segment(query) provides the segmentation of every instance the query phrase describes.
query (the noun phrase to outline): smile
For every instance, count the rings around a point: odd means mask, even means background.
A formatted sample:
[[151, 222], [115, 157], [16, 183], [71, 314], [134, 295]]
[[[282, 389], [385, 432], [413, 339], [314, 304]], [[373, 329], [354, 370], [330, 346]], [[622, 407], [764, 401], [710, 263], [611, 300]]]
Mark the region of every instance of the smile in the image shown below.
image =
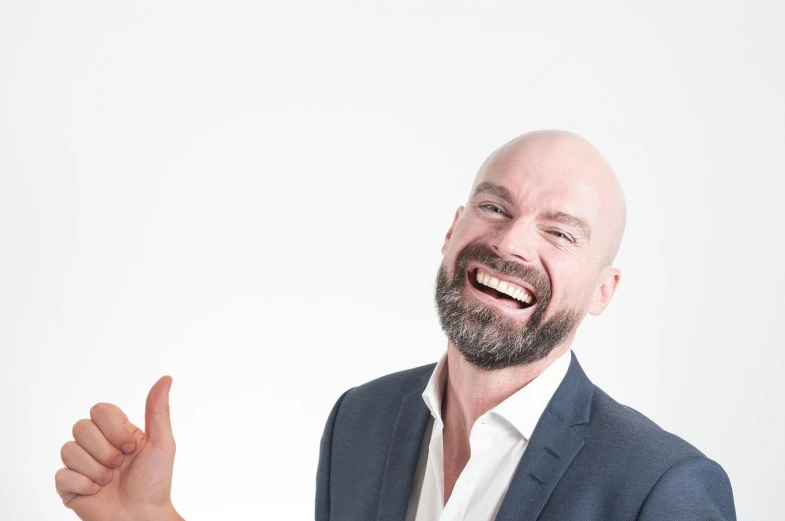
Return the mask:
[[469, 281], [474, 289], [493, 298], [500, 304], [509, 309], [525, 309], [531, 307], [535, 302], [535, 297], [531, 291], [524, 287], [514, 282], [498, 278], [482, 268], [476, 268], [468, 272]]

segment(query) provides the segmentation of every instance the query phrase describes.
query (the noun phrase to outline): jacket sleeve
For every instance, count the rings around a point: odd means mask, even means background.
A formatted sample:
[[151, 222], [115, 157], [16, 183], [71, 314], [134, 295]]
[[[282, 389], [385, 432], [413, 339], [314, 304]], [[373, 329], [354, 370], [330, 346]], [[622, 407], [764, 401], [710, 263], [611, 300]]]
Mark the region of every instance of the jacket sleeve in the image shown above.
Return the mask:
[[330, 476], [332, 461], [332, 438], [339, 409], [344, 398], [351, 389], [342, 394], [334, 406], [327, 420], [325, 428], [321, 439], [320, 450], [316, 480], [315, 513], [315, 521], [329, 521], [330, 517]]
[[727, 475], [719, 464], [702, 456], [679, 461], [668, 469], [659, 479], [649, 494], [642, 507], [638, 519], [640, 521], [679, 521], [683, 520], [722, 521], [736, 521], [736, 517], [732, 489]]

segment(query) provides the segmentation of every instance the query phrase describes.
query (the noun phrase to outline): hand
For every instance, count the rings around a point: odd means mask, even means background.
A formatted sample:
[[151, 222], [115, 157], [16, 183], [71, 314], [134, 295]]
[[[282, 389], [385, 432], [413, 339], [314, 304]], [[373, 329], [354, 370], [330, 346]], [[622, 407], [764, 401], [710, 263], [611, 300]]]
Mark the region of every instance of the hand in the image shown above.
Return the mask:
[[155, 383], [147, 397], [145, 415], [145, 432], [134, 426], [117, 406], [104, 403], [96, 404], [90, 411], [90, 420], [82, 419], [73, 426], [74, 441], [69, 441], [62, 447], [61, 458], [67, 468], [60, 469], [55, 476], [56, 488], [65, 506], [71, 509], [84, 521], [182, 521], [172, 505], [170, 497], [175, 450], [169, 412], [169, 392], [172, 382], [171, 377], [164, 376]]

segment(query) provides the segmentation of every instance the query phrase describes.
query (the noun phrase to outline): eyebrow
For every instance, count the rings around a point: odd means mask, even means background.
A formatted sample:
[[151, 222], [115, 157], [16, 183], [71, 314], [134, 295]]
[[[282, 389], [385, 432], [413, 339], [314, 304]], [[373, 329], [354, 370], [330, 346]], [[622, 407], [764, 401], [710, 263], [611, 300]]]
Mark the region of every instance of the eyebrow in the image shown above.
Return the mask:
[[[591, 239], [591, 227], [583, 220], [578, 217], [562, 211], [547, 211], [540, 215], [545, 220], [555, 222], [576, 228], [581, 232], [587, 241]], [[482, 193], [487, 193], [496, 196], [513, 206], [517, 203], [511, 191], [505, 187], [488, 181], [484, 181], [479, 184], [474, 191], [474, 195]]]
[[515, 205], [515, 200], [511, 191], [505, 187], [497, 184], [485, 181], [478, 185], [474, 191], [474, 195], [485, 192], [498, 197], [511, 205]]
[[562, 211], [547, 211], [542, 214], [543, 219], [574, 227], [579, 229], [587, 240], [590, 240], [591, 236], [591, 228], [585, 221], [577, 217]]

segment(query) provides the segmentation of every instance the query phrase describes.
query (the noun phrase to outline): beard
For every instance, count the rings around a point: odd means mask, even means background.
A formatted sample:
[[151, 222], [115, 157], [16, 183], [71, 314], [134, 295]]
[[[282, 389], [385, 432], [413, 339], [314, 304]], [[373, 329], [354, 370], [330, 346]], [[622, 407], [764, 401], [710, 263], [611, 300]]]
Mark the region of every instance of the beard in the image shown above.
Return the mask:
[[[545, 357], [574, 331], [580, 321], [581, 315], [574, 309], [558, 310], [549, 320], [544, 320], [544, 314], [552, 295], [552, 287], [547, 276], [532, 266], [505, 261], [485, 245], [474, 243], [463, 249], [456, 258], [453, 277], [449, 278], [445, 261], [441, 262], [436, 281], [435, 301], [442, 329], [448, 338], [468, 362], [483, 369], [498, 369], [535, 362]], [[527, 323], [523, 324], [471, 297], [464, 294], [464, 287], [467, 283], [466, 270], [470, 261], [476, 261], [499, 272], [529, 283], [533, 288], [537, 297], [536, 308]]]

